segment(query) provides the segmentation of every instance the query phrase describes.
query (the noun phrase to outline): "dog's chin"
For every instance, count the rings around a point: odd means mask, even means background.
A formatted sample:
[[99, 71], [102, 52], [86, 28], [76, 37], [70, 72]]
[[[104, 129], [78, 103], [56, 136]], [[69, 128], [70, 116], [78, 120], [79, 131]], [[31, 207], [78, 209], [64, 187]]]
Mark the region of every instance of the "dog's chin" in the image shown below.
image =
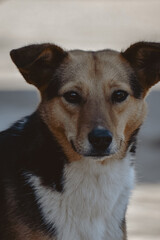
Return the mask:
[[75, 146], [72, 140], [71, 143], [71, 144], [74, 151], [80, 155], [84, 157], [98, 159], [103, 159], [107, 157], [111, 156], [116, 153], [112, 153], [110, 150], [102, 151], [97, 151], [93, 150], [93, 149], [87, 152], [84, 151], [83, 153], [83, 150], [78, 150]]

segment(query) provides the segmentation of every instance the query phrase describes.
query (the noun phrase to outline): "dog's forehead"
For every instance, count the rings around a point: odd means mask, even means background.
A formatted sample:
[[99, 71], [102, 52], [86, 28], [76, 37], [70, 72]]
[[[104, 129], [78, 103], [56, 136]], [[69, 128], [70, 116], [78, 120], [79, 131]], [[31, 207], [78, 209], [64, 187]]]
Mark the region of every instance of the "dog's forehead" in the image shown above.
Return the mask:
[[66, 80], [78, 82], [83, 81], [87, 81], [88, 79], [91, 83], [92, 82], [98, 81], [99, 83], [103, 81], [108, 82], [112, 81], [113, 82], [123, 82], [128, 84], [128, 67], [124, 60], [122, 58], [119, 52], [111, 50], [96, 51], [94, 52], [90, 51], [74, 50], [69, 52], [69, 55], [68, 60], [63, 69], [64, 72], [63, 76], [67, 79]]

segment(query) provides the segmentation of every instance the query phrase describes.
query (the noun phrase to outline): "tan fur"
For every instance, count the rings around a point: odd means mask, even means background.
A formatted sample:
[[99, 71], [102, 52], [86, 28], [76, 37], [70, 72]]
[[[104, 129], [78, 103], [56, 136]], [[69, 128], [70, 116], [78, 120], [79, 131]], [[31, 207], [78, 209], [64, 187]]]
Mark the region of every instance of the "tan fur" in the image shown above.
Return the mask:
[[19, 224], [16, 224], [12, 226], [12, 230], [15, 234], [16, 238], [16, 240], [23, 240], [21, 239], [26, 240], [56, 240], [52, 238], [52, 239], [43, 234], [41, 231], [33, 231], [26, 226], [26, 225], [22, 223], [17, 223]]
[[[40, 231], [37, 231], [33, 230], [26, 225], [21, 219], [21, 218], [16, 215], [16, 210], [18, 203], [16, 202], [13, 189], [9, 188], [6, 189], [6, 190], [8, 198], [7, 199], [7, 204], [11, 207], [7, 209], [11, 209], [7, 212], [8, 220], [9, 218], [8, 227], [8, 235], [9, 239], [24, 240], [51, 240], [47, 235]], [[52, 240], [54, 240], [53, 237]]]
[[[76, 91], [82, 95], [85, 103], [81, 106], [74, 106], [66, 102], [63, 97], [58, 97], [46, 102], [42, 101], [39, 110], [44, 121], [45, 121], [60, 143], [68, 157], [70, 161], [76, 161], [82, 158], [82, 156], [74, 151], [69, 141], [71, 137], [76, 147], [80, 151], [86, 148], [87, 144], [86, 144], [88, 133], [95, 127], [99, 126], [104, 127], [113, 133], [113, 137], [116, 145], [116, 148], [111, 156], [106, 159], [107, 161], [116, 157], [123, 158], [126, 150], [127, 142], [134, 131], [136, 129], [142, 124], [145, 114], [145, 105], [144, 100], [135, 99], [129, 84], [129, 75], [132, 71], [128, 64], [124, 61], [118, 52], [108, 50], [96, 52], [86, 52], [78, 50], [68, 52], [69, 56], [67, 60], [58, 71], [61, 75], [63, 84], [58, 95], [62, 96], [66, 92], [71, 90]], [[130, 95], [127, 100], [119, 104], [113, 104], [111, 101], [111, 95], [114, 91], [121, 89], [127, 91]]]
[[[78, 169], [73, 167], [86, 162], [93, 163], [93, 159], [96, 159], [96, 163], [89, 165], [89, 171], [95, 170], [94, 167], [100, 167], [100, 164], [109, 166], [114, 165], [113, 172], [109, 170], [107, 174], [110, 178], [113, 174], [113, 178], [117, 177], [116, 183], [107, 180], [102, 188], [106, 190], [106, 182], [110, 191], [115, 187], [110, 199], [112, 203], [115, 194], [119, 191], [119, 197], [115, 198], [116, 204], [113, 213], [121, 220], [124, 215], [124, 210], [120, 215], [118, 208], [126, 209], [129, 193], [133, 185], [134, 174], [131, 165], [126, 156], [128, 151], [132, 152], [128, 147], [131, 139], [143, 122], [146, 112], [145, 97], [150, 87], [157, 83], [160, 79], [159, 62], [160, 58], [160, 43], [155, 43], [140, 42], [132, 45], [125, 51], [120, 53], [112, 50], [105, 50], [96, 52], [76, 50], [68, 52], [53, 44], [39, 44], [27, 46], [16, 50], [12, 50], [10, 54], [13, 61], [28, 83], [35, 85], [40, 91], [42, 100], [38, 109], [41, 117], [63, 149], [70, 162], [81, 160], [90, 160], [69, 164], [76, 174], [72, 176], [73, 184], [70, 190], [73, 192], [74, 186], [74, 182], [77, 178]], [[17, 203], [13, 190], [8, 188], [6, 195], [8, 196], [7, 203], [10, 208], [6, 214], [8, 217], [8, 224], [7, 239], [42, 240], [52, 240], [41, 231], [34, 231], [30, 228], [16, 215]], [[110, 156], [99, 155], [94, 158], [93, 145], [89, 138], [91, 131], [99, 129], [109, 130], [105, 132], [112, 134], [112, 140], [105, 154]], [[44, 193], [49, 193], [47, 188], [40, 188], [40, 184], [37, 185], [37, 177], [32, 175], [33, 185], [37, 190], [38, 201], [43, 200], [42, 208], [45, 220], [52, 223], [54, 219], [55, 211], [52, 212], [53, 207], [57, 206], [53, 200], [57, 193], [52, 192], [48, 195], [48, 199], [43, 198]], [[69, 205], [83, 195], [81, 190], [76, 198], [72, 197], [68, 200], [65, 199], [65, 208], [64, 214], [57, 225], [62, 229], [66, 224], [64, 220], [67, 215]], [[124, 101], [120, 101], [116, 103], [112, 101], [112, 94], [118, 90], [122, 90], [128, 93], [128, 97]], [[69, 103], [64, 94], [70, 91], [76, 92], [81, 96], [81, 100], [75, 104]], [[127, 240], [126, 224], [125, 219], [113, 233], [120, 238], [118, 230], [123, 231], [123, 240]], [[105, 198], [99, 198], [99, 192], [93, 194], [97, 197], [96, 203], [101, 200], [100, 205], [103, 205]], [[94, 189], [97, 186], [91, 181], [89, 185]], [[111, 215], [107, 215], [111, 217], [111, 223], [107, 226], [113, 226], [114, 222]], [[117, 176], [116, 164], [113, 163], [117, 163], [118, 171], [123, 174]], [[89, 204], [84, 212], [86, 213], [90, 205], [90, 196], [89, 199]], [[88, 224], [87, 234], [89, 229], [93, 234], [92, 229]], [[119, 182], [119, 176], [122, 181], [124, 175], [124, 183]], [[84, 165], [81, 171], [85, 170], [86, 165]], [[122, 185], [123, 192], [118, 188]], [[68, 232], [67, 227], [62, 233]], [[69, 226], [73, 226], [74, 222], [72, 221]], [[61, 212], [56, 214], [61, 217]], [[87, 200], [87, 194], [83, 199]], [[93, 180], [90, 175], [88, 179]], [[72, 203], [71, 208], [75, 209]], [[78, 218], [78, 223], [82, 221]], [[122, 160], [121, 162], [113, 160]], [[65, 196], [64, 192], [61, 196]], [[92, 219], [92, 215], [88, 217]]]

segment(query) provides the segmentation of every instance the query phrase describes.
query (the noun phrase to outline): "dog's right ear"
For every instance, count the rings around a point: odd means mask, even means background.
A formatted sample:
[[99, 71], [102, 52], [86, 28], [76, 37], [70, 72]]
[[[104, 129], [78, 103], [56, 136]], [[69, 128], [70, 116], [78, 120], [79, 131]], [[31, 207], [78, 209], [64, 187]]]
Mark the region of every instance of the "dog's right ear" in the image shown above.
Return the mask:
[[62, 62], [64, 59], [68, 54], [61, 48], [53, 44], [38, 44], [34, 45], [31, 45], [17, 49], [11, 50], [10, 55], [13, 61], [18, 68], [21, 73], [28, 83], [35, 85], [39, 90], [44, 90], [48, 85], [55, 71]]

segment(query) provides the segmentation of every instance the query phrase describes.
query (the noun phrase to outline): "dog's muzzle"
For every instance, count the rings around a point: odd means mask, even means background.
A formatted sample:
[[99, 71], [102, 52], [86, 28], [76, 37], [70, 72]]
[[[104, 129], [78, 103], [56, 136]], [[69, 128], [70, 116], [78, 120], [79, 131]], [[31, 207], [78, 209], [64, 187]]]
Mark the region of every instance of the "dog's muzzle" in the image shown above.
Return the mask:
[[82, 155], [85, 156], [90, 157], [88, 156], [98, 157], [102, 157], [111, 155], [114, 152], [111, 152], [112, 134], [110, 131], [104, 128], [97, 128], [99, 127], [95, 128], [88, 134], [88, 144], [87, 148], [84, 148], [77, 144], [77, 146], [73, 140], [70, 141], [72, 146], [73, 150]]

